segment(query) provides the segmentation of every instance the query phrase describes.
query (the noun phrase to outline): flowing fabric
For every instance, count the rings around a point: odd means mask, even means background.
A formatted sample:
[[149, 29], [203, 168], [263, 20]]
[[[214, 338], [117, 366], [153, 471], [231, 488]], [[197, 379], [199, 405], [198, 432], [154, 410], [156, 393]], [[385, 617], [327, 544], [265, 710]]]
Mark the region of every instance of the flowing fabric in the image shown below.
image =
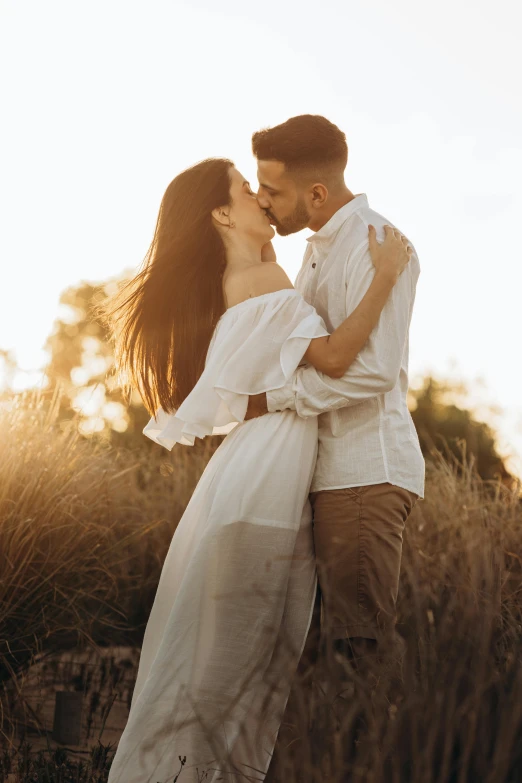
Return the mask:
[[129, 717], [109, 773], [108, 783], [171, 783], [181, 769], [180, 757], [186, 759], [179, 778], [180, 783], [227, 781], [264, 781], [295, 672], [309, 628], [317, 582], [308, 494], [317, 455], [317, 418], [302, 419], [289, 410], [244, 421], [249, 395], [283, 386], [300, 362], [312, 338], [329, 335], [322, 320], [294, 288], [251, 298], [227, 310], [218, 323], [208, 349], [204, 371], [195, 387], [174, 414], [159, 410], [144, 429], [146, 435], [170, 450], [177, 443], [189, 444], [228, 425], [235, 425], [209, 461], [177, 527], [166, 557], [144, 637]]

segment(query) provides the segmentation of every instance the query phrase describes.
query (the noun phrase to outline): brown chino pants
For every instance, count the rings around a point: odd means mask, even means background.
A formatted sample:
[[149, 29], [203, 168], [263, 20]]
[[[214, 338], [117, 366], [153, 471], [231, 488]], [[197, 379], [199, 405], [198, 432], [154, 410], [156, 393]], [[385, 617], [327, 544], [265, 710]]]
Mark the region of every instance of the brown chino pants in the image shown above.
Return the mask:
[[[375, 485], [318, 491], [310, 495], [314, 515], [313, 530], [320, 593], [322, 597], [322, 624], [331, 640], [360, 637], [382, 641], [385, 648], [395, 637], [396, 611], [404, 526], [419, 496], [407, 490], [388, 483]], [[317, 631], [319, 597], [314, 614], [315, 631]]]
[[309, 740], [308, 733], [300, 736], [296, 727], [302, 725], [302, 686], [311, 688], [320, 640], [347, 654], [362, 663], [369, 652], [384, 656], [404, 653], [403, 639], [395, 631], [397, 601], [402, 550], [402, 536], [406, 521], [418, 498], [416, 494], [388, 483], [368, 486], [317, 491], [310, 495], [313, 512], [313, 532], [319, 584], [310, 628], [298, 668], [301, 684], [291, 692], [265, 783], [280, 783], [284, 778], [279, 757], [282, 751], [299, 754], [300, 750]]

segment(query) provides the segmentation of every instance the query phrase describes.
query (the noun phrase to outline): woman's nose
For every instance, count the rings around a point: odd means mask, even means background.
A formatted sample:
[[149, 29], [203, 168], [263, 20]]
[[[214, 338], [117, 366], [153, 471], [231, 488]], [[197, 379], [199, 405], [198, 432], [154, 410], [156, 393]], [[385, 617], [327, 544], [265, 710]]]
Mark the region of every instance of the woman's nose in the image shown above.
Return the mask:
[[270, 204], [269, 200], [259, 191], [258, 190], [257, 196], [257, 200], [260, 207], [265, 210], [269, 208]]

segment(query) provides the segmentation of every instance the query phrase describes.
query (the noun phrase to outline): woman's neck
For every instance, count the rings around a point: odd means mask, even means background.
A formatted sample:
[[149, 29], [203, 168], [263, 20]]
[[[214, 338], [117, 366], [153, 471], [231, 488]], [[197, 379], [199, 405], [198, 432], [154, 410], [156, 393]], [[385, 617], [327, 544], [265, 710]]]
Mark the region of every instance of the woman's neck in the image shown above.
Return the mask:
[[226, 268], [230, 271], [243, 269], [261, 263], [261, 246], [258, 241], [241, 238], [241, 240], [230, 238], [226, 245]]

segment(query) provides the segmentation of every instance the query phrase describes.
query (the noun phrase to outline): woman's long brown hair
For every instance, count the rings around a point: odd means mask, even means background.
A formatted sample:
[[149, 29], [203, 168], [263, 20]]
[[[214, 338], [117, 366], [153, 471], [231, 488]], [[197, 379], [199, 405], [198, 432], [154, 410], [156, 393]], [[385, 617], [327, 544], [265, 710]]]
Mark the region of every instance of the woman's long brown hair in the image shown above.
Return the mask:
[[212, 333], [225, 308], [222, 286], [222, 276], [226, 263], [225, 246], [212, 221], [212, 209], [230, 204], [230, 169], [234, 165], [229, 159], [206, 159], [179, 174], [170, 183], [162, 199], [153, 238], [140, 271], [117, 292], [100, 306], [99, 313], [108, 327], [115, 346], [115, 370], [126, 386], [136, 386], [148, 411], [152, 416], [160, 406], [169, 413], [177, 408], [191, 391], [202, 373]]

